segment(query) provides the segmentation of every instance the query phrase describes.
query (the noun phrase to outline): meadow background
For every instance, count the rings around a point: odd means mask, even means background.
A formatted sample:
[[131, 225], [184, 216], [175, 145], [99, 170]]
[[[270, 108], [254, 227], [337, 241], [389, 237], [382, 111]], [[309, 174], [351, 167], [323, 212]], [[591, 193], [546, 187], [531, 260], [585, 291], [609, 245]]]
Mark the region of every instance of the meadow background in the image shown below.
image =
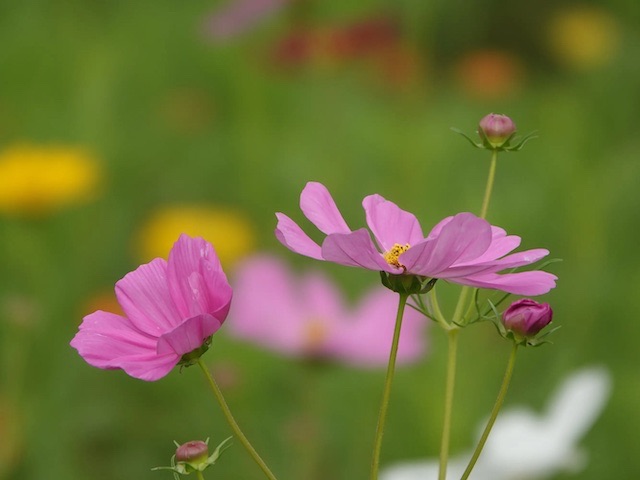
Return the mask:
[[[479, 119], [489, 112], [507, 113], [524, 133], [537, 129], [539, 136], [520, 153], [501, 155], [489, 220], [523, 237], [523, 248], [545, 247], [563, 261], [549, 267], [559, 278], [558, 287], [543, 299], [552, 304], [559, 329], [552, 345], [520, 352], [507, 404], [541, 409], [562, 378], [581, 367], [601, 364], [611, 371], [614, 389], [604, 413], [582, 443], [589, 453], [588, 467], [573, 479], [637, 478], [640, 386], [638, 367], [640, 256], [638, 249], [640, 154], [640, 5], [634, 0], [509, 2], [304, 0], [285, 2], [245, 24], [216, 16], [226, 4], [212, 1], [17, 1], [0, 0], [0, 163], [24, 155], [73, 155], [92, 165], [89, 172], [47, 172], [46, 167], [27, 172], [30, 197], [16, 202], [10, 193], [21, 174], [0, 169], [0, 478], [28, 480], [169, 479], [170, 473], [149, 471], [154, 466], [169, 464], [173, 442], [210, 437], [214, 445], [231, 434], [197, 369], [184, 369], [152, 384], [88, 366], [68, 344], [85, 313], [113, 304], [113, 283], [141, 263], [167, 252], [179, 229], [204, 229], [220, 253], [233, 285], [233, 267], [242, 256], [257, 252], [273, 252], [301, 271], [320, 269], [337, 281], [352, 299], [378, 283], [374, 273], [322, 264], [289, 253], [273, 237], [276, 210], [301, 220], [297, 205], [300, 191], [309, 179], [328, 186], [351, 227], [364, 225], [361, 198], [377, 192], [417, 215], [426, 229], [446, 215], [479, 209], [490, 158], [449, 130], [453, 125], [473, 135]], [[255, 446], [280, 478], [349, 480], [366, 478], [384, 372], [337, 365], [311, 366], [229, 338], [222, 329], [206, 356], [236, 417]], [[446, 338], [438, 328], [429, 331], [429, 355], [417, 364], [401, 368], [395, 379], [381, 463], [437, 456], [441, 424]], [[476, 426], [493, 404], [510, 347], [487, 323], [462, 331], [451, 452], [470, 448]], [[262, 475], [237, 443], [206, 478], [250, 480]], [[301, 473], [314, 460], [315, 474]]]

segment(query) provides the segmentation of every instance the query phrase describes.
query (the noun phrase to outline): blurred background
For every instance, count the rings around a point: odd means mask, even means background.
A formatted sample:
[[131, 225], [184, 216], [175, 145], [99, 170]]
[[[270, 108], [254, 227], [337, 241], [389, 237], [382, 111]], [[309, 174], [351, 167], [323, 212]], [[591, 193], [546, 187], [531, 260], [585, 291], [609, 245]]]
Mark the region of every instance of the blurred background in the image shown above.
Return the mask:
[[[549, 267], [559, 278], [558, 288], [542, 298], [555, 309], [554, 345], [521, 351], [506, 405], [526, 405], [539, 411], [564, 376], [586, 365], [603, 365], [613, 374], [613, 393], [605, 411], [582, 443], [589, 455], [586, 469], [577, 475], [561, 474], [556, 478], [636, 478], [640, 471], [636, 442], [640, 426], [637, 340], [640, 336], [638, 225], [639, 218], [640, 6], [636, 0], [504, 2], [341, 0], [118, 1], [70, 0], [56, 2], [0, 0], [0, 479], [171, 479], [169, 472], [150, 472], [151, 467], [169, 464], [173, 442], [211, 437], [214, 446], [231, 434], [197, 369], [184, 369], [152, 384], [88, 366], [69, 344], [83, 316], [99, 308], [117, 312], [112, 284], [141, 263], [166, 254], [181, 231], [203, 236], [216, 246], [233, 285], [234, 268], [245, 256], [263, 251], [276, 255], [298, 272], [318, 269], [338, 284], [351, 303], [379, 283], [375, 274], [300, 258], [282, 247], [273, 236], [276, 210], [302, 221], [297, 199], [307, 180], [321, 181], [329, 188], [352, 229], [364, 225], [361, 199], [377, 192], [417, 215], [426, 231], [447, 214], [479, 210], [490, 158], [449, 130], [454, 126], [473, 135], [479, 119], [489, 112], [509, 114], [523, 134], [536, 130], [539, 136], [521, 152], [502, 154], [488, 220], [522, 237], [524, 248], [545, 247], [563, 261]], [[384, 370], [360, 369], [334, 362], [311, 364], [231, 338], [223, 327], [206, 356], [242, 428], [280, 478], [346, 480], [366, 478]], [[382, 455], [383, 464], [438, 455], [447, 339], [437, 327], [428, 331], [429, 354], [397, 371]], [[488, 323], [462, 331], [451, 452], [470, 449], [477, 424], [488, 414], [498, 389], [510, 347]], [[239, 444], [235, 444], [206, 477], [243, 480], [263, 478]], [[445, 309], [451, 309], [457, 288], [443, 284]]]

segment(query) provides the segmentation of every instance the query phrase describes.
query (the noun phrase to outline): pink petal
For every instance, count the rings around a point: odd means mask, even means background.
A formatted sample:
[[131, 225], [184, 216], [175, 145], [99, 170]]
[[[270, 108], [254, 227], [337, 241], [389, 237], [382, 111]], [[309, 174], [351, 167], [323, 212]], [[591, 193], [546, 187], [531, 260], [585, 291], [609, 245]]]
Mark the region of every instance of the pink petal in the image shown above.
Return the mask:
[[320, 319], [329, 322], [329, 319], [342, 318], [346, 315], [346, 308], [342, 300], [342, 295], [335, 283], [328, 280], [325, 276], [318, 273], [311, 273], [306, 275], [298, 281], [299, 299], [307, 312], [307, 316], [314, 317], [314, 321]]
[[[338, 327], [330, 347], [332, 355], [352, 365], [362, 367], [382, 367], [387, 364], [389, 357], [393, 335], [395, 319], [398, 303], [398, 295], [388, 290], [377, 288], [363, 298], [352, 318], [345, 318]], [[398, 364], [413, 362], [418, 360], [425, 353], [425, 330], [428, 323], [419, 313], [407, 307], [404, 315], [397, 358]]]
[[327, 235], [335, 233], [350, 233], [351, 231], [343, 218], [330, 194], [324, 185], [316, 182], [308, 182], [301, 194], [300, 201], [300, 207], [304, 214], [319, 230]]
[[448, 216], [450, 217], [446, 217], [436, 224], [429, 233], [427, 237], [428, 240], [433, 239], [437, 237], [440, 233], [444, 227], [446, 225], [453, 220], [454, 216]]
[[489, 223], [470, 213], [461, 213], [454, 216], [452, 220], [445, 224], [437, 237], [412, 247], [399, 257], [400, 262], [405, 265], [409, 272], [432, 277], [436, 276], [457, 262], [462, 263], [477, 258], [485, 252], [491, 243], [491, 229]]
[[305, 234], [299, 226], [283, 213], [275, 213], [278, 220], [275, 235], [279, 241], [293, 252], [319, 260], [323, 260], [320, 246], [312, 240], [309, 236]]
[[235, 302], [231, 309], [227, 332], [233, 336], [254, 342], [268, 347], [287, 352], [298, 349], [299, 342], [297, 338], [300, 334], [300, 321], [305, 315], [304, 305], [296, 289], [297, 281], [281, 261], [275, 258], [261, 256], [248, 259], [239, 266], [234, 277], [235, 293]]
[[207, 314], [202, 314], [187, 320], [170, 332], [164, 334], [159, 338], [157, 346], [157, 351], [159, 355], [168, 354], [176, 354], [180, 357], [202, 346], [205, 340], [216, 332], [221, 327], [221, 322], [212, 316]]
[[472, 275], [481, 274], [493, 273], [530, 264], [535, 262], [549, 254], [548, 250], [544, 249], [534, 249], [523, 252], [520, 252], [495, 260], [483, 262], [471, 262], [471, 264], [450, 267], [445, 271], [438, 274], [438, 278], [449, 279], [459, 277], [467, 277]]
[[129, 273], [116, 283], [115, 290], [118, 301], [126, 315], [135, 326], [142, 331], [157, 337], [179, 325], [182, 320], [182, 317], [171, 297], [167, 281], [167, 264], [165, 260], [158, 258], [151, 262], [140, 266], [134, 271]]
[[[476, 258], [471, 260], [470, 263], [477, 264], [492, 261], [507, 254], [518, 247], [521, 242], [521, 238], [514, 235], [504, 236], [498, 238], [493, 238], [489, 247], [483, 254]], [[460, 262], [455, 265], [460, 266], [465, 265], [465, 262]]]
[[348, 234], [335, 234], [327, 236], [322, 246], [322, 254], [325, 260], [349, 266], [353, 266], [360, 267], [372, 270], [385, 271], [393, 273], [401, 273], [400, 269], [393, 267], [385, 261], [375, 247], [367, 230], [363, 228]]
[[487, 273], [452, 279], [450, 281], [460, 284], [481, 288], [495, 289], [510, 293], [517, 295], [530, 296], [542, 295], [548, 292], [555, 287], [557, 278], [555, 275], [542, 271], [531, 271], [506, 274]]
[[80, 327], [79, 331], [71, 341], [71, 346], [76, 349], [86, 362], [95, 367], [106, 369], [122, 369], [131, 376], [147, 380], [156, 380], [167, 374], [179, 362], [179, 357], [175, 355], [160, 355], [156, 353], [157, 338], [142, 332], [126, 318], [108, 312], [98, 311], [85, 317]]
[[411, 245], [416, 244], [424, 240], [422, 230], [418, 221], [414, 215], [401, 209], [394, 203], [386, 200], [381, 196], [376, 194], [368, 196], [363, 200], [363, 205], [366, 215], [366, 221], [382, 249], [386, 251], [390, 250], [396, 243], [402, 245], [409, 244]]
[[164, 355], [147, 354], [123, 359], [122, 363], [120, 368], [129, 375], [136, 378], [147, 381], [155, 381], [165, 376], [176, 366], [180, 359], [180, 357], [172, 353]]
[[[309, 355], [316, 352], [309, 352], [310, 342], [319, 341], [310, 337], [319, 322], [329, 336], [336, 318], [345, 317], [340, 292], [321, 274], [310, 274], [299, 280], [279, 259], [263, 256], [249, 259], [242, 264], [236, 274], [234, 283], [236, 300], [230, 314], [232, 318], [228, 322], [228, 330], [233, 336], [247, 340], [287, 355]], [[313, 344], [313, 348], [321, 348], [323, 345]]]
[[218, 258], [211, 244], [200, 238], [192, 238], [183, 234], [174, 245], [169, 255], [167, 275], [172, 298], [181, 314], [181, 318], [189, 318], [197, 315], [218, 313], [216, 317], [223, 321], [229, 308], [232, 292]]
[[536, 262], [548, 255], [549, 251], [545, 249], [532, 249], [522, 252], [518, 252], [488, 263], [492, 264], [491, 271], [496, 272], [531, 264]]

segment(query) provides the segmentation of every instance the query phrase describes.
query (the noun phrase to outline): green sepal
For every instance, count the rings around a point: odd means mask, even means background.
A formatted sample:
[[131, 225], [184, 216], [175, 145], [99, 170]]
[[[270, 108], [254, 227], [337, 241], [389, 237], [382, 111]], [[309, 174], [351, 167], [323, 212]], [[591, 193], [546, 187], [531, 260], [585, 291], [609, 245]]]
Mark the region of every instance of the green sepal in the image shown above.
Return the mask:
[[188, 367], [197, 363], [198, 359], [210, 348], [212, 340], [212, 336], [207, 337], [201, 346], [183, 355], [178, 363], [179, 367]]
[[482, 149], [487, 148], [481, 143], [477, 143], [465, 133], [458, 129], [453, 127], [450, 127], [451, 130], [465, 138], [471, 145], [477, 148]]
[[380, 271], [380, 275], [382, 284], [389, 289], [397, 293], [404, 295], [424, 294], [430, 291], [436, 283], [437, 279], [415, 275], [406, 275], [402, 274], [398, 275], [392, 274], [384, 271]]
[[[473, 139], [457, 128], [451, 127], [451, 130], [463, 137], [476, 148], [499, 151], [507, 151], [509, 152], [518, 151], [522, 149], [526, 143], [533, 139], [538, 138], [535, 131], [528, 134], [521, 138], [517, 137], [516, 132], [512, 134], [502, 143], [498, 145], [491, 143], [482, 130], [478, 130], [477, 132], [480, 137], [481, 141], [480, 143], [476, 143]], [[518, 142], [514, 145], [511, 145], [511, 142]]]

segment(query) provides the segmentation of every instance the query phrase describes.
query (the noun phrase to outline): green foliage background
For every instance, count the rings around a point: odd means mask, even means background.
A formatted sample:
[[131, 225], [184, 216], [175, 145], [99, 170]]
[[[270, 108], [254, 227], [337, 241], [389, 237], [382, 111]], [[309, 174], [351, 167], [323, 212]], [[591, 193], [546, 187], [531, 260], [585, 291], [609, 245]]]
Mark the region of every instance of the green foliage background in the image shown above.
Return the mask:
[[[0, 147], [19, 141], [78, 144], [91, 148], [103, 160], [108, 185], [100, 199], [39, 221], [0, 218], [0, 292], [32, 296], [43, 313], [41, 321], [26, 329], [2, 323], [3, 385], [19, 390], [24, 440], [4, 436], [0, 442], [19, 445], [20, 456], [2, 469], [6, 479], [94, 480], [171, 478], [149, 468], [169, 463], [173, 441], [211, 437], [214, 445], [231, 434], [197, 370], [188, 369], [151, 384], [87, 366], [68, 344], [80, 321], [81, 305], [92, 292], [108, 287], [137, 265], [130, 244], [137, 227], [154, 206], [176, 202], [211, 202], [245, 209], [257, 226], [259, 248], [279, 254], [301, 268], [323, 268], [354, 297], [377, 282], [376, 274], [311, 262], [285, 251], [273, 237], [274, 211], [285, 211], [298, 220], [298, 195], [307, 180], [325, 182], [351, 225], [363, 225], [360, 199], [376, 191], [416, 214], [426, 228], [446, 215], [479, 208], [488, 166], [488, 153], [475, 150], [449, 130], [452, 125], [472, 133], [479, 118], [492, 111], [510, 114], [523, 133], [538, 129], [540, 137], [519, 153], [502, 155], [489, 219], [524, 238], [523, 248], [545, 247], [564, 261], [550, 267], [560, 278], [557, 289], [544, 298], [554, 306], [556, 323], [563, 325], [551, 346], [521, 352], [507, 405], [526, 405], [539, 409], [563, 377], [584, 365], [604, 365], [611, 371], [615, 388], [605, 412], [583, 442], [591, 460], [581, 479], [636, 478], [640, 471], [636, 440], [640, 430], [638, 357], [640, 265], [638, 252], [640, 121], [640, 48], [636, 1], [601, 2], [619, 21], [621, 48], [604, 68], [577, 72], [554, 62], [543, 47], [544, 19], [557, 2], [540, 2], [536, 11], [527, 2], [515, 1], [505, 10], [495, 1], [479, 2], [473, 9], [464, 2], [363, 1], [296, 2], [241, 36], [221, 44], [206, 40], [199, 27], [216, 2], [66, 0], [57, 2], [0, 0]], [[232, 410], [254, 444], [281, 478], [302, 478], [303, 464], [315, 455], [321, 463], [316, 479], [349, 480], [366, 478], [383, 373], [337, 366], [309, 367], [239, 343], [220, 334], [206, 358], [219, 375], [231, 372], [234, 379], [225, 390]], [[373, 13], [393, 15], [428, 66], [423, 81], [406, 89], [387, 88], [358, 61], [328, 68], [307, 65], [289, 72], [270, 65], [269, 48], [299, 21], [309, 25], [340, 25]], [[446, 344], [442, 331], [431, 329], [431, 355], [421, 363], [398, 371], [382, 454], [382, 463], [437, 455], [441, 422]], [[467, 449], [495, 397], [510, 347], [487, 324], [463, 331], [451, 451]], [[494, 99], [471, 98], [451, 79], [455, 57], [477, 46], [504, 47], [520, 56], [528, 69], [518, 92]], [[162, 105], [172, 91], [197, 91], [215, 113], [197, 129], [180, 131], [168, 126]], [[249, 480], [262, 476], [237, 443], [206, 478]], [[318, 439], [311, 452], [296, 436], [309, 417], [318, 425]]]

